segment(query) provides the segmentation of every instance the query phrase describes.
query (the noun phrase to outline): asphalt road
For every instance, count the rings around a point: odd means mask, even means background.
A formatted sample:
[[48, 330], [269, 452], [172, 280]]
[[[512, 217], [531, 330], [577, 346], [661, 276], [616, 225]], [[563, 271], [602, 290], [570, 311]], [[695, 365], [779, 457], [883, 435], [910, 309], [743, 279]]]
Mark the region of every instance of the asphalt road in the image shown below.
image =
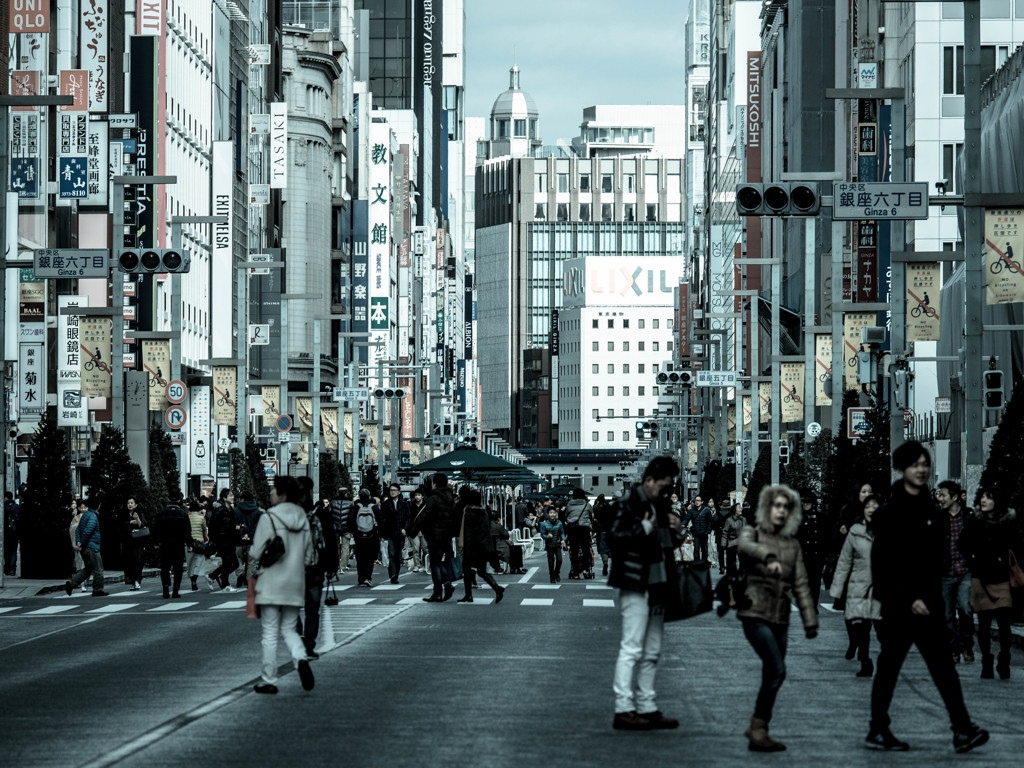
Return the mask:
[[960, 667], [972, 717], [994, 733], [990, 744], [966, 756], [954, 755], [944, 710], [919, 658], [912, 653], [895, 698], [893, 731], [914, 747], [909, 753], [884, 755], [864, 750], [870, 681], [855, 678], [856, 663], [843, 660], [846, 639], [841, 617], [823, 608], [821, 636], [809, 642], [795, 626], [790, 637], [789, 674], [778, 701], [771, 732], [790, 746], [788, 752], [766, 756], [749, 754], [743, 736], [759, 681], [759, 665], [733, 614], [721, 620], [712, 614], [669, 626], [658, 678], [659, 705], [684, 723], [677, 732], [627, 733], [612, 731], [611, 675], [620, 624], [613, 593], [599, 582], [563, 582], [552, 590], [544, 573], [498, 578], [510, 588], [500, 606], [485, 587], [474, 604], [425, 604], [427, 577], [406, 574], [399, 589], [385, 583], [372, 590], [354, 586], [354, 575], [343, 577], [340, 606], [325, 609], [322, 643], [334, 647], [313, 664], [317, 685], [305, 693], [293, 671], [281, 676], [278, 696], [259, 696], [250, 691], [259, 669], [258, 623], [244, 619], [243, 594], [186, 593], [181, 601], [163, 601], [152, 579], [136, 594], [114, 584], [111, 598], [58, 594], [0, 602], [0, 763], [4, 766], [173, 766], [207, 764], [222, 766], [536, 766], [744, 765], [763, 762], [783, 766], [1014, 765], [1024, 751], [1024, 725], [1020, 705], [1024, 675], [1020, 650], [1015, 652], [1012, 681], [981, 681], [979, 664]]

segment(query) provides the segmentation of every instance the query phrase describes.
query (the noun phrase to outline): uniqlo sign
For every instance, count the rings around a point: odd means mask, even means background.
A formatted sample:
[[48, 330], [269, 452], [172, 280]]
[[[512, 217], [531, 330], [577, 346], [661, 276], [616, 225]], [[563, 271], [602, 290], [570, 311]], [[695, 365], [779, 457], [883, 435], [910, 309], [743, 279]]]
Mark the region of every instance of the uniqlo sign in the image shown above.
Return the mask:
[[9, 0], [9, 32], [21, 34], [26, 33], [45, 33], [50, 31], [50, 0]]

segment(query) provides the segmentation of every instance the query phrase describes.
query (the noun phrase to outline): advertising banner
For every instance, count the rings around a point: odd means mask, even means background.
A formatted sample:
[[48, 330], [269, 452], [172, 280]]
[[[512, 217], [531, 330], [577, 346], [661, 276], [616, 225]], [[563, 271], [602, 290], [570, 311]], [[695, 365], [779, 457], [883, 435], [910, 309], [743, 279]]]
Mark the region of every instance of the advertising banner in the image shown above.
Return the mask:
[[368, 244], [369, 262], [368, 291], [370, 319], [370, 342], [368, 364], [372, 367], [380, 357], [391, 359], [390, 332], [391, 317], [389, 304], [391, 272], [392, 215], [391, 211], [392, 159], [390, 147], [391, 131], [387, 123], [370, 123], [370, 139], [371, 147], [369, 173], [370, 190], [368, 208], [369, 240]]
[[781, 362], [780, 366], [781, 400], [781, 418], [783, 423], [798, 422], [803, 421], [804, 415], [804, 404], [803, 400], [805, 363]]
[[[212, 214], [218, 216], [228, 216], [228, 223], [212, 225], [211, 284], [217, 286], [231, 286], [234, 282], [233, 230], [232, 225], [234, 177], [233, 172], [233, 144], [229, 141], [213, 141], [212, 180]], [[232, 357], [233, 308], [231, 301], [214, 301], [211, 306], [210, 323], [212, 338], [212, 356], [217, 357]]]
[[20, 280], [19, 285], [19, 323], [45, 323], [46, 282], [42, 281], [36, 281], [31, 269], [19, 269]]
[[142, 359], [143, 369], [147, 374], [149, 383], [148, 394], [148, 411], [163, 411], [167, 405], [166, 394], [166, 387], [170, 377], [170, 340], [161, 340], [143, 339], [141, 343], [142, 347]]
[[211, 393], [211, 388], [206, 386], [190, 387], [189, 440], [190, 474], [195, 475], [211, 475], [210, 445], [211, 439], [210, 411]]
[[79, 340], [81, 371], [81, 397], [103, 397], [107, 398], [111, 397], [112, 375], [110, 366], [111, 352], [111, 339], [112, 319], [108, 317], [90, 317], [82, 316], [79, 321]]
[[421, 444], [417, 441], [411, 442], [409, 447], [410, 463], [414, 467], [422, 462], [422, 455]]
[[262, 415], [264, 426], [274, 425], [280, 414], [280, 386], [262, 386]]
[[[10, 170], [9, 189], [18, 193], [19, 199], [37, 199], [39, 195], [39, 171], [41, 158], [40, 131], [40, 116], [37, 108], [29, 107], [11, 107], [9, 132]], [[36, 70], [13, 70], [11, 74], [10, 90], [12, 95], [36, 95], [40, 93], [40, 72]]]
[[832, 363], [832, 337], [827, 334], [815, 334], [815, 406], [822, 406], [832, 405], [831, 393], [825, 389], [825, 383], [831, 373]]
[[94, 113], [103, 113], [108, 111], [108, 92], [107, 88], [109, 45], [108, 24], [108, 3], [101, 0], [82, 0], [80, 8], [80, 64], [88, 70], [88, 111]]
[[843, 332], [844, 342], [844, 351], [843, 358], [844, 362], [845, 380], [844, 385], [845, 389], [859, 389], [858, 366], [858, 354], [860, 350], [863, 328], [876, 325], [877, 319], [877, 314], [873, 312], [849, 312], [844, 314]]
[[365, 462], [374, 465], [378, 463], [378, 456], [377, 433], [375, 426], [368, 431], [364, 430], [364, 437], [367, 447]]
[[[80, 316], [59, 314], [57, 320], [57, 375], [58, 397], [57, 406], [58, 426], [88, 426], [88, 418], [84, 400], [81, 394], [81, 372], [79, 339], [80, 327]], [[58, 309], [70, 307], [87, 307], [89, 300], [87, 296], [58, 296]]]
[[906, 267], [906, 341], [938, 341], [940, 336], [941, 272], [940, 263], [908, 263]]
[[321, 422], [321, 432], [323, 436], [323, 441], [325, 449], [333, 453], [337, 453], [339, 440], [338, 429], [338, 408], [334, 407], [323, 407], [320, 412]]
[[352, 412], [345, 412], [343, 416], [344, 434], [344, 453], [347, 455], [353, 455], [353, 449], [354, 416]]
[[1024, 232], [1022, 225], [1024, 221], [1024, 208], [986, 210], [985, 227], [986, 303], [990, 305], [1020, 302], [1024, 300]]
[[86, 194], [82, 202], [87, 205], [108, 206], [109, 159], [109, 149], [110, 143], [106, 137], [107, 129], [104, 123], [97, 121], [90, 121], [88, 125], [86, 160]]
[[362, 200], [353, 200], [352, 246], [353, 250], [352, 275], [352, 305], [353, 309], [352, 332], [359, 334], [367, 334], [369, 329], [368, 318], [369, 274], [368, 240], [369, 236], [368, 221], [368, 201]]
[[14, 34], [39, 33], [50, 32], [50, 0], [9, 0], [9, 33]]
[[296, 454], [296, 463], [300, 465], [308, 465], [310, 456], [310, 447], [308, 442], [299, 442], [295, 444]]
[[759, 422], [763, 424], [771, 420], [771, 382], [760, 382], [758, 385], [759, 407]]
[[410, 442], [413, 436], [415, 417], [415, 405], [413, 395], [413, 379], [410, 377], [400, 377], [399, 381], [399, 385], [405, 389], [406, 395], [401, 401], [401, 417], [402, 451], [410, 451]]
[[383, 456], [385, 463], [391, 462], [390, 461], [392, 446], [392, 427], [384, 427], [382, 436], [383, 442]]
[[296, 400], [296, 411], [298, 427], [302, 433], [307, 433], [312, 431], [313, 423], [312, 397], [298, 397]]
[[283, 102], [272, 102], [270, 106], [270, 188], [283, 189], [287, 187], [287, 169], [288, 165], [287, 152], [287, 104]]
[[235, 425], [237, 418], [236, 408], [237, 398], [237, 372], [235, 366], [214, 366], [212, 375], [213, 381], [213, 391], [210, 395], [214, 402], [213, 411], [215, 425]]
[[752, 422], [752, 397], [748, 395], [742, 395], [742, 412], [743, 418], [742, 425], [743, 429], [749, 429]]
[[19, 413], [21, 417], [44, 414], [46, 407], [46, 382], [45, 343], [23, 343], [19, 344], [18, 393]]

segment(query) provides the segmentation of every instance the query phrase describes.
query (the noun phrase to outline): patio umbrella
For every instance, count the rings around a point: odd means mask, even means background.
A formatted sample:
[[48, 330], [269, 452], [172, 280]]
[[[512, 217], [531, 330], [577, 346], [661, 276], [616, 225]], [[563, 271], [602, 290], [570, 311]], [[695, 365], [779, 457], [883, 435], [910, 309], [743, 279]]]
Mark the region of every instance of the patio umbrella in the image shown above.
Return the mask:
[[517, 483], [544, 482], [542, 478], [523, 466], [475, 448], [460, 448], [436, 457], [415, 467], [419, 472], [443, 472], [447, 474], [461, 474], [466, 481], [489, 481], [493, 478], [502, 478], [502, 481], [514, 479]]

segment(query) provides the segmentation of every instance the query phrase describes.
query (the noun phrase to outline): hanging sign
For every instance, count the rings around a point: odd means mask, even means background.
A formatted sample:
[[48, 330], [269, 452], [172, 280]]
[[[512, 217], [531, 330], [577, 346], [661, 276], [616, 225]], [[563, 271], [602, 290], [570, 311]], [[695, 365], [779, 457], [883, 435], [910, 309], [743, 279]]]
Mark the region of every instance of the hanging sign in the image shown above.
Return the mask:
[[759, 422], [763, 424], [771, 420], [771, 386], [770, 382], [761, 382], [758, 384], [759, 406]]
[[858, 362], [858, 354], [860, 350], [863, 328], [876, 325], [877, 319], [877, 314], [873, 312], [849, 312], [844, 314], [844, 353], [845, 389], [859, 389]]
[[263, 408], [262, 413], [264, 424], [270, 424], [275, 423], [280, 414], [279, 406], [280, 400], [280, 386], [263, 385], [261, 392], [261, 396]]
[[352, 455], [353, 451], [354, 416], [352, 412], [345, 412], [343, 416], [344, 434], [344, 453], [348, 455]]
[[986, 303], [990, 305], [1020, 302], [1024, 299], [1024, 208], [986, 210], [985, 229]]
[[309, 397], [298, 397], [296, 400], [296, 407], [300, 432], [311, 432], [313, 424], [312, 405], [312, 399]]
[[46, 412], [46, 384], [45, 345], [41, 343], [21, 343], [19, 347], [18, 392], [19, 412], [22, 417], [29, 415], [40, 415]]
[[213, 366], [213, 391], [211, 395], [213, 402], [214, 425], [235, 425], [237, 418], [236, 408], [237, 398], [237, 388], [236, 384], [237, 372], [235, 366]]
[[324, 446], [329, 451], [336, 452], [338, 448], [338, 408], [334, 407], [324, 407], [320, 409], [321, 423], [321, 431], [324, 436]]
[[802, 422], [804, 418], [804, 379], [805, 363], [781, 362], [780, 370], [781, 419], [783, 423]]
[[906, 281], [906, 341], [938, 341], [940, 336], [941, 268], [938, 262], [934, 263], [907, 264]]
[[826, 406], [832, 404], [831, 393], [824, 387], [832, 371], [832, 336], [827, 334], [815, 334], [815, 406]]
[[110, 397], [112, 384], [111, 359], [111, 339], [112, 319], [107, 317], [90, 317], [84, 316], [79, 319], [79, 341], [81, 372], [81, 397]]
[[166, 405], [166, 393], [170, 371], [170, 340], [160, 340], [142, 339], [142, 360], [143, 368], [147, 375], [149, 383], [148, 394], [148, 410], [155, 411], [162, 411]]
[[190, 475], [211, 475], [210, 454], [210, 410], [211, 388], [207, 386], [190, 387], [189, 432], [189, 449]]

